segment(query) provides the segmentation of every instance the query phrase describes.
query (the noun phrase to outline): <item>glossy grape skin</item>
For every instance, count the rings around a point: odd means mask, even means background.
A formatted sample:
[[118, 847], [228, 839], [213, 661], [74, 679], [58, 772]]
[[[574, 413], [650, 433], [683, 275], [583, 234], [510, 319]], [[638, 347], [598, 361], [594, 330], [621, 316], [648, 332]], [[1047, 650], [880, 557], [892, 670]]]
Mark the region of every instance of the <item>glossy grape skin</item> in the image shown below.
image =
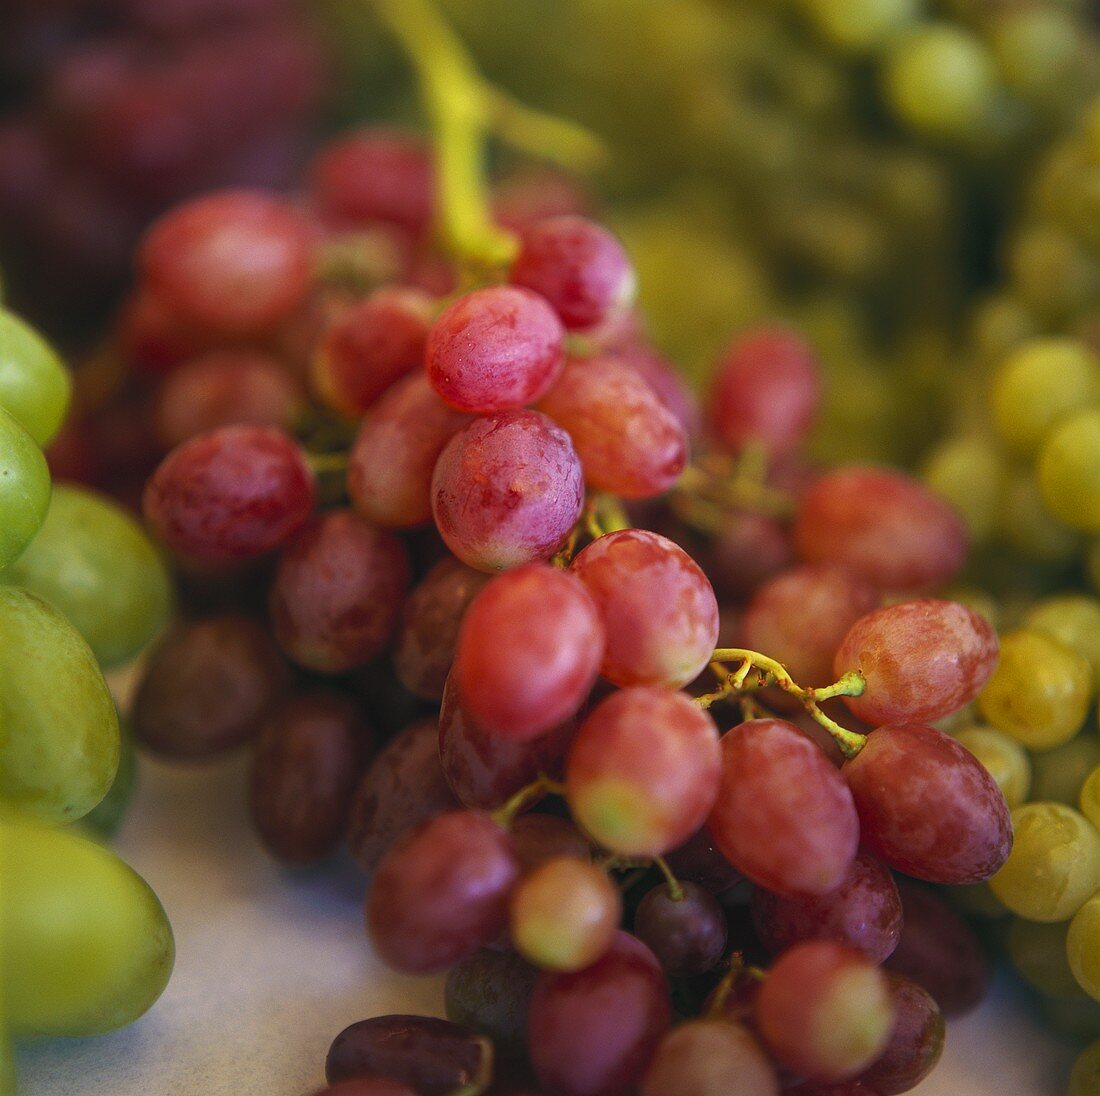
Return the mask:
[[167, 450], [207, 431], [230, 425], [247, 424], [289, 428], [295, 413], [306, 400], [301, 388], [290, 372], [272, 357], [257, 352], [224, 350], [209, 353], [186, 362], [167, 377], [156, 396], [152, 412], [157, 438]]
[[587, 483], [595, 490], [606, 491], [628, 499], [653, 497], [674, 486], [687, 462], [689, 441], [681, 425], [650, 385], [631, 365], [609, 354], [583, 358], [570, 358], [556, 383], [538, 405], [540, 409], [569, 433], [583, 466]]
[[314, 388], [325, 405], [349, 418], [360, 418], [384, 393], [404, 376], [420, 369], [424, 361], [425, 347], [435, 308], [432, 297], [417, 288], [387, 285], [341, 313], [325, 331], [311, 362], [311, 376]]
[[973, 726], [957, 732], [954, 737], [962, 745], [988, 770], [1004, 796], [1009, 809], [1013, 809], [1026, 801], [1032, 781], [1032, 764], [1027, 752], [1018, 742], [1001, 732], [989, 727]]
[[274, 635], [285, 652], [300, 665], [321, 673], [340, 673], [365, 664], [383, 650], [395, 630], [410, 579], [410, 566], [404, 545], [391, 534], [369, 524], [349, 509], [334, 509], [314, 518], [287, 545], [280, 556], [268, 604]]
[[1039, 922], [1058, 922], [1072, 917], [1084, 902], [1100, 888], [1100, 834], [1085, 817], [1071, 807], [1056, 803], [1031, 802], [1012, 811], [1014, 841], [1011, 854], [1002, 868], [989, 882], [994, 895], [1017, 915]]
[[371, 738], [358, 706], [340, 695], [318, 692], [296, 695], [268, 720], [257, 741], [250, 774], [249, 799], [251, 816], [266, 850], [283, 862], [301, 864], [318, 861], [333, 851], [345, 832], [351, 798], [368, 756]]
[[697, 830], [712, 809], [719, 786], [720, 754], [717, 729], [712, 718], [685, 695], [652, 687], [636, 686], [616, 691], [596, 705], [582, 722], [567, 754], [565, 782], [567, 801], [576, 823], [600, 845], [623, 856], [657, 856], [679, 845]]
[[782, 1064], [812, 1080], [841, 1081], [855, 1077], [881, 1054], [888, 1044], [895, 1016], [886, 977], [860, 954], [830, 941], [815, 941], [796, 944], [774, 963], [756, 998], [756, 1026], [766, 1046]]
[[469, 416], [455, 410], [438, 398], [422, 371], [396, 382], [366, 414], [348, 458], [347, 485], [349, 497], [356, 510], [369, 520], [386, 527], [410, 527], [427, 521], [432, 517], [431, 490], [432, 474], [440, 454], [454, 435], [471, 421]]
[[698, 433], [700, 421], [699, 400], [675, 365], [645, 343], [635, 343], [615, 347], [614, 354], [642, 376], [654, 391], [661, 402], [674, 416], [689, 439]]
[[267, 631], [254, 621], [243, 616], [225, 615], [177, 625], [151, 652], [134, 697], [132, 717], [136, 741], [166, 759], [193, 761], [210, 758], [238, 747], [257, 734], [264, 719], [281, 700], [289, 685], [289, 671]]
[[848, 671], [859, 670], [866, 682], [861, 696], [844, 698], [847, 705], [858, 718], [871, 725], [898, 721], [925, 722], [942, 718], [973, 700], [995, 671], [998, 655], [997, 635], [983, 617], [957, 602], [922, 599], [887, 606], [857, 620], [842, 638], [832, 666], [837, 680]]
[[147, 883], [112, 853], [75, 832], [8, 819], [0, 822], [0, 875], [4, 880], [5, 898], [0, 907], [0, 937], [5, 941], [5, 1021], [17, 1035], [83, 1036], [111, 1031], [132, 1022], [152, 1005], [166, 985], [175, 958], [172, 932], [162, 907]]
[[742, 617], [740, 632], [744, 646], [767, 654], [783, 664], [796, 682], [805, 687], [818, 687], [832, 683], [834, 655], [848, 631], [856, 621], [876, 608], [880, 600], [878, 591], [859, 575], [839, 566], [823, 564], [794, 567], [782, 572], [756, 590]]
[[568, 435], [545, 416], [533, 411], [508, 411], [476, 419], [449, 440], [436, 463], [431, 482], [432, 513], [443, 541], [459, 559], [475, 569], [492, 572], [534, 560], [547, 559], [562, 546], [581, 513], [584, 498], [583, 469]]
[[236, 337], [266, 334], [287, 318], [307, 293], [312, 248], [309, 227], [299, 213], [280, 199], [258, 190], [225, 190], [190, 200], [163, 215], [147, 232], [138, 252], [138, 267], [146, 286], [182, 319], [218, 335]]
[[673, 976], [688, 976], [703, 973], [714, 968], [721, 960], [726, 948], [728, 929], [725, 913], [716, 899], [707, 891], [692, 883], [679, 881], [682, 897], [673, 900], [667, 883], [661, 884], [644, 895], [635, 913], [634, 934], [649, 946], [667, 973]]
[[805, 441], [817, 414], [820, 400], [820, 368], [810, 347], [795, 333], [779, 328], [761, 328], [740, 336], [726, 349], [717, 365], [707, 401], [708, 429], [721, 445], [737, 452], [749, 444], [759, 445], [774, 456], [797, 449]]
[[951, 507], [914, 480], [900, 472], [877, 467], [852, 465], [834, 470], [820, 477], [802, 497], [793, 530], [796, 550], [806, 563], [838, 563], [857, 571], [883, 590], [918, 591], [945, 583], [957, 573], [965, 560], [969, 540], [964, 523]]
[[286, 433], [271, 427], [229, 426], [194, 437], [168, 454], [148, 481], [143, 496], [143, 513], [156, 535], [176, 554], [202, 563], [221, 564], [257, 557], [281, 545], [303, 525], [314, 505], [315, 487], [312, 473], [299, 446]]
[[383, 1076], [407, 1084], [420, 1096], [447, 1096], [464, 1088], [479, 1092], [489, 1082], [492, 1069], [492, 1048], [486, 1039], [468, 1032], [450, 1022], [431, 1017], [403, 1015], [379, 1016], [350, 1025], [335, 1038], [327, 1054], [325, 1072], [329, 1083], [345, 1081], [363, 1075]]
[[47, 516], [37, 536], [17, 561], [0, 574], [0, 583], [23, 586], [57, 607], [82, 634], [101, 665], [109, 667], [135, 655], [167, 623], [172, 603], [171, 580], [164, 562], [137, 521], [108, 497], [81, 487], [62, 484], [54, 487]]
[[594, 603], [584, 586], [572, 574], [535, 562], [494, 577], [472, 600], [460, 625], [453, 674], [460, 702], [468, 715], [488, 733], [523, 740], [536, 737], [570, 717], [579, 709], [596, 680], [605, 647], [605, 631]]
[[640, 1091], [641, 1096], [727, 1096], [734, 1090], [740, 1096], [778, 1096], [779, 1084], [774, 1068], [757, 1042], [744, 1026], [716, 1019], [700, 1018], [678, 1026], [661, 1040], [646, 1070]]
[[1043, 499], [1051, 514], [1071, 527], [1092, 534], [1100, 533], [1100, 410], [1084, 410], [1073, 415], [1056, 428], [1044, 441], [1037, 466], [1039, 483]]
[[671, 1013], [664, 977], [656, 960], [643, 944], [620, 930], [607, 953], [593, 965], [578, 972], [563, 974], [543, 973], [536, 985], [528, 1017], [528, 1042], [536, 1074], [543, 1087], [562, 1096], [625, 1096], [641, 1079], [651, 1054], [670, 1023]]
[[15, 419], [0, 406], [0, 569], [5, 568], [19, 558], [40, 528], [48, 511], [51, 490], [50, 477], [46, 459], [31, 437]]
[[793, 725], [777, 719], [759, 719], [737, 725], [722, 737], [722, 778], [717, 800], [706, 824], [717, 846], [730, 862], [753, 882], [784, 895], [822, 895], [840, 885], [848, 873], [857, 850], [860, 830], [852, 795], [841, 776], [817, 746]]
[[495, 1055], [508, 1059], [523, 1059], [526, 1055], [524, 1039], [529, 1002], [539, 972], [515, 952], [485, 949], [456, 964], [448, 973], [444, 989], [445, 1010], [448, 1019], [466, 1029], [485, 1035], [492, 1040]]
[[429, 379], [439, 396], [458, 410], [479, 413], [495, 412], [519, 408], [535, 402], [547, 393], [560, 375], [564, 364], [562, 324], [546, 300], [527, 290], [508, 286], [493, 286], [464, 295], [444, 309], [428, 333], [425, 357]]
[[979, 711], [988, 722], [1032, 750], [1052, 749], [1071, 740], [1084, 723], [1095, 687], [1091, 667], [1084, 657], [1048, 634], [1021, 628], [1006, 635], [1002, 638], [1000, 663], [977, 700]]
[[604, 677], [619, 686], [657, 685], [676, 690], [694, 679], [708, 664], [718, 636], [718, 605], [708, 578], [686, 552], [667, 538], [645, 530], [627, 529], [600, 536], [575, 557], [569, 570], [579, 578], [594, 599], [607, 630], [607, 649], [600, 669]]
[[44, 447], [56, 434], [64, 421], [71, 397], [71, 382], [66, 368], [54, 350], [33, 328], [11, 312], [0, 308], [0, 406], [20, 424], [38, 446]]
[[432, 817], [460, 806], [445, 779], [439, 760], [437, 720], [431, 719], [412, 724], [401, 731], [380, 750], [358, 784], [351, 805], [348, 824], [348, 844], [353, 855], [365, 872], [372, 873], [385, 853], [395, 841]]
[[523, 230], [520, 237], [520, 249], [509, 271], [510, 282], [539, 294], [551, 304], [567, 329], [582, 331], [598, 326], [630, 306], [636, 291], [635, 273], [620, 242], [603, 227], [580, 216], [565, 214], [536, 221]]
[[519, 739], [494, 733], [477, 724], [463, 709], [454, 682], [449, 680], [442, 699], [439, 728], [439, 756], [447, 781], [458, 800], [468, 807], [488, 810], [501, 807], [510, 797], [542, 775], [557, 779], [563, 769], [565, 754], [576, 732], [576, 719], [570, 718], [531, 739]]
[[507, 923], [509, 894], [518, 877], [519, 867], [508, 833], [486, 815], [471, 811], [454, 811], [434, 817], [397, 841], [377, 866], [366, 906], [367, 925], [374, 948], [387, 964], [406, 973], [425, 973], [443, 970], [496, 939]]
[[990, 979], [990, 965], [981, 942], [967, 922], [932, 890], [915, 882], [899, 877], [897, 883], [903, 909], [902, 935], [897, 947], [884, 964], [887, 970], [907, 978], [926, 989], [936, 1001], [945, 1016], [962, 1015], [977, 1006], [985, 995]]
[[513, 892], [510, 903], [510, 935], [516, 950], [539, 969], [567, 972], [583, 969], [599, 959], [611, 945], [622, 916], [622, 903], [619, 891], [603, 870], [586, 859], [560, 857], [550, 859], [524, 875]]
[[930, 1074], [941, 1057], [945, 1038], [945, 1025], [940, 1009], [929, 993], [914, 983], [897, 975], [888, 975], [888, 983], [895, 1019], [888, 1043], [881, 1055], [870, 1068], [860, 1075], [860, 1080], [882, 1096], [895, 1096], [909, 1091]]
[[879, 857], [909, 875], [935, 882], [956, 884], [980, 882], [991, 877], [1004, 864], [1012, 845], [1012, 826], [1007, 803], [990, 774], [963, 746], [933, 728], [916, 724], [890, 724], [874, 730], [856, 757], [846, 763], [843, 771], [859, 814], [863, 844]]
[[761, 887], [754, 888], [751, 903], [753, 922], [760, 939], [772, 954], [778, 954], [798, 942], [811, 939], [831, 940], [860, 952], [873, 963], [880, 964], [894, 951], [900, 937], [902, 922], [901, 900], [891, 875], [872, 855], [861, 850], [856, 856], [844, 880], [833, 890], [821, 895], [790, 897], [775, 894]]

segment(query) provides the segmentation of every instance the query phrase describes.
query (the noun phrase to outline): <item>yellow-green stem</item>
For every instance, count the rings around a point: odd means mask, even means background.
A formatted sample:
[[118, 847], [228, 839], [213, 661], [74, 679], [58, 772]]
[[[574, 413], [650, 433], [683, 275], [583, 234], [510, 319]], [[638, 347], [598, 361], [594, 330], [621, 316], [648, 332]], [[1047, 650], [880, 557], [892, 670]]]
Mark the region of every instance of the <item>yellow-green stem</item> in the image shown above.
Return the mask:
[[498, 809], [492, 812], [492, 817], [503, 829], [510, 829], [516, 818], [526, 807], [536, 802], [547, 794], [565, 795], [565, 788], [563, 784], [541, 774], [536, 780], [520, 789]]

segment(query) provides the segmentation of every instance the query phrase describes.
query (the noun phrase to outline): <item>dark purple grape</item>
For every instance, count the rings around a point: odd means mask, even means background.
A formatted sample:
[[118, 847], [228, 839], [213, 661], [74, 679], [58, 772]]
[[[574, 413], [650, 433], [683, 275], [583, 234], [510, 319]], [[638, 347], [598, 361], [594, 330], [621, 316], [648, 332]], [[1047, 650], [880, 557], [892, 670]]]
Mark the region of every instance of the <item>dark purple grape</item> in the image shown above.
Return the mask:
[[713, 969], [722, 958], [726, 946], [728, 929], [724, 911], [714, 896], [695, 884], [681, 881], [682, 898], [673, 900], [667, 883], [663, 883], [649, 891], [642, 899], [635, 913], [634, 932], [653, 952], [667, 973], [674, 976], [686, 976], [700, 974]]
[[539, 972], [513, 951], [482, 950], [456, 964], [448, 973], [444, 991], [445, 1008], [448, 1019], [468, 1030], [482, 1034], [491, 1039], [495, 1050], [499, 1055], [512, 1059], [526, 1058], [525, 1036], [529, 1004]]
[[679, 880], [695, 883], [712, 894], [720, 894], [741, 881], [743, 877], [718, 850], [708, 830], [704, 826], [682, 844], [666, 854], [665, 859], [673, 873]]
[[889, 988], [894, 1007], [895, 1019], [891, 1035], [885, 1050], [872, 1066], [860, 1076], [861, 1080], [882, 1096], [893, 1096], [910, 1091], [931, 1072], [941, 1057], [945, 1036], [944, 1020], [939, 1006], [928, 992], [913, 982], [893, 973], [889, 978]]

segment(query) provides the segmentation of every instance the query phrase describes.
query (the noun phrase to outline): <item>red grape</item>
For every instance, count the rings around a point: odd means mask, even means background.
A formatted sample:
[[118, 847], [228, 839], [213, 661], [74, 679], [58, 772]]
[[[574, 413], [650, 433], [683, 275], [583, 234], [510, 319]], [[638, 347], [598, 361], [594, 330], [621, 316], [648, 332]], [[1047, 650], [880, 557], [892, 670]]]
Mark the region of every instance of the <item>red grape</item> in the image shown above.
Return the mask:
[[634, 932], [653, 952], [667, 973], [673, 976], [687, 976], [701, 974], [714, 968], [723, 957], [727, 941], [728, 928], [724, 911], [714, 896], [695, 884], [681, 881], [679, 885], [682, 895], [673, 899], [668, 883], [660, 884], [644, 895], [635, 913]]
[[961, 517], [944, 501], [904, 473], [877, 467], [847, 466], [821, 476], [803, 495], [794, 526], [795, 547], [804, 561], [814, 563], [836, 563], [850, 567], [884, 590], [919, 590], [945, 583], [959, 571], [965, 561], [969, 537]]
[[522, 740], [540, 736], [576, 713], [596, 680], [605, 645], [604, 629], [590, 595], [574, 576], [543, 564], [528, 564], [495, 577], [472, 601], [460, 626], [453, 673], [463, 711], [490, 734]]
[[784, 895], [823, 895], [841, 885], [849, 871], [859, 842], [859, 824], [852, 796], [843, 779], [819, 748], [794, 725], [777, 719], [758, 719], [735, 726], [721, 739], [722, 775], [717, 801], [706, 824], [718, 848], [736, 868], [757, 884]]
[[635, 295], [636, 278], [630, 261], [618, 240], [603, 227], [580, 216], [566, 214], [544, 219], [525, 228], [520, 237], [520, 250], [510, 270], [509, 281], [538, 293], [552, 305], [568, 330], [586, 330], [604, 323], [608, 318], [629, 307]]
[[596, 490], [607, 491], [625, 498], [646, 498], [663, 492], [674, 486], [687, 461], [687, 437], [673, 413], [669, 411], [649, 383], [631, 366], [610, 355], [569, 359], [562, 374], [538, 407], [570, 434], [583, 466], [586, 480]]
[[175, 315], [161, 300], [147, 289], [139, 287], [123, 304], [117, 317], [115, 335], [120, 351], [127, 362], [138, 374], [155, 376], [167, 373], [181, 363], [215, 348], [218, 338]]
[[270, 614], [274, 633], [281, 646], [298, 664], [323, 673], [340, 673], [361, 665], [382, 652], [395, 629], [409, 581], [409, 564], [403, 544], [392, 535], [371, 525], [350, 510], [340, 508], [314, 518], [282, 551], [270, 595]]
[[517, 857], [524, 875], [551, 858], [563, 856], [585, 859], [591, 856], [591, 848], [587, 840], [572, 822], [554, 815], [537, 813], [521, 814], [512, 824], [511, 831]]
[[675, 366], [652, 348], [642, 343], [633, 342], [614, 349], [615, 356], [630, 366], [643, 377], [657, 395], [659, 399], [680, 423], [686, 437], [691, 438], [698, 432], [700, 413], [697, 398]]
[[449, 305], [433, 324], [427, 337], [426, 360], [428, 375], [435, 390], [447, 403], [466, 412], [491, 412], [519, 408], [538, 400], [552, 387], [564, 368], [563, 333], [561, 323], [546, 300], [526, 290], [508, 286], [493, 286], [468, 293]]
[[662, 1039], [647, 1068], [640, 1090], [641, 1096], [743, 1096], [779, 1096], [779, 1082], [774, 1068], [765, 1053], [745, 1027], [721, 1019], [703, 1018], [689, 1021], [677, 1027]]
[[497, 223], [516, 232], [520, 232], [547, 218], [567, 214], [587, 215], [593, 206], [592, 196], [585, 190], [582, 182], [574, 175], [542, 166], [524, 166], [495, 185], [493, 196], [493, 211]]
[[494, 940], [507, 925], [509, 896], [520, 872], [509, 834], [486, 815], [471, 811], [454, 811], [433, 818], [399, 840], [378, 865], [366, 903], [367, 925], [376, 951], [391, 967], [411, 974], [444, 970]]
[[1007, 803], [992, 776], [963, 745], [929, 726], [893, 724], [877, 728], [868, 738], [860, 753], [845, 765], [843, 771], [859, 814], [863, 843], [880, 858], [909, 875], [935, 882], [957, 884], [983, 881], [995, 873], [1007, 859], [1012, 843], [1012, 826]]
[[845, 698], [847, 705], [858, 718], [871, 725], [902, 721], [931, 721], [944, 717], [976, 698], [996, 667], [999, 650], [997, 635], [983, 617], [957, 602], [923, 598], [882, 608], [855, 621], [840, 642], [832, 665], [837, 678], [850, 670], [859, 670], [866, 683], [862, 696]]
[[276, 428], [253, 426], [227, 426], [198, 436], [169, 452], [147, 483], [142, 506], [153, 531], [171, 550], [187, 558], [208, 563], [224, 563], [257, 557], [281, 545], [303, 525], [313, 507], [315, 490], [313, 476], [300, 447], [288, 436]]
[[431, 488], [433, 515], [441, 536], [458, 559], [482, 571], [502, 570], [524, 562], [548, 558], [562, 546], [581, 513], [584, 495], [582, 466], [567, 434], [543, 415], [531, 411], [508, 411], [475, 419], [447, 443], [434, 469]]
[[582, 723], [569, 750], [566, 766], [566, 796], [576, 822], [601, 845], [620, 855], [657, 856], [679, 845], [698, 829], [713, 807], [718, 790], [720, 759], [717, 728], [710, 716], [683, 694], [651, 687], [630, 687], [614, 693], [597, 704]]
[[941, 1057], [945, 1036], [945, 1025], [940, 1009], [929, 993], [911, 981], [895, 974], [888, 976], [889, 989], [894, 1008], [895, 1020], [889, 1041], [883, 1053], [867, 1071], [860, 1075], [860, 1079], [882, 1096], [893, 1096], [910, 1091], [931, 1072]]
[[812, 351], [800, 337], [787, 330], [764, 328], [740, 336], [723, 354], [712, 382], [708, 405], [708, 426], [714, 437], [723, 445], [736, 451], [751, 443], [763, 446], [770, 454], [783, 454], [796, 448], [805, 441], [816, 415], [820, 398], [819, 366]]
[[633, 937], [619, 931], [607, 953], [593, 965], [573, 973], [543, 973], [537, 982], [528, 1017], [528, 1043], [535, 1071], [542, 1086], [560, 1096], [625, 1096], [639, 1083], [656, 1046], [670, 1023], [671, 1011], [661, 967], [647, 948]]
[[751, 595], [761, 584], [791, 566], [795, 557], [788, 529], [776, 518], [749, 510], [732, 510], [724, 514], [705, 550], [706, 571], [719, 592], [738, 599]]
[[192, 200], [167, 213], [149, 229], [137, 259], [145, 284], [179, 317], [226, 337], [270, 333], [305, 297], [311, 270], [311, 231], [301, 215], [283, 201], [259, 190], [227, 190]]
[[661, 685], [675, 690], [693, 680], [709, 662], [717, 640], [719, 623], [717, 601], [708, 579], [689, 555], [667, 538], [644, 530], [628, 529], [607, 534], [587, 546], [574, 560], [571, 568], [594, 597], [607, 629], [607, 650], [600, 672], [616, 685]]

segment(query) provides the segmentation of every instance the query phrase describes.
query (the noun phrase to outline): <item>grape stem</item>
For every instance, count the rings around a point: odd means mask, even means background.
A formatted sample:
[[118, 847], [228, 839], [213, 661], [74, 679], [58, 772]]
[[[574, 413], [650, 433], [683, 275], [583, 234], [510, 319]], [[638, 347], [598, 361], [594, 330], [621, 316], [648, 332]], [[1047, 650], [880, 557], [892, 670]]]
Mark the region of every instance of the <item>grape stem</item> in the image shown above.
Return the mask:
[[[830, 733], [846, 758], [854, 757], [866, 743], [866, 736], [843, 727], [823, 712], [819, 706], [821, 702], [838, 697], [859, 697], [867, 684], [859, 671], [848, 671], [837, 682], [824, 687], [807, 689], [797, 684], [780, 662], [758, 652], [737, 648], [720, 648], [713, 652], [710, 666], [720, 683], [716, 690], [696, 698], [695, 703], [705, 710], [717, 702], [750, 689], [777, 686], [798, 699], [813, 719]], [[736, 669], [731, 670], [727, 664], [736, 664]], [[750, 673], [755, 673], [755, 680], [749, 680]]]
[[683, 901], [685, 896], [682, 886], [663, 857], [657, 855], [652, 862], [660, 870], [666, 881], [670, 899], [674, 902]]
[[673, 501], [679, 515], [690, 523], [706, 531], [716, 532], [720, 527], [723, 519], [730, 510], [746, 510], [776, 518], [790, 518], [795, 511], [795, 501], [789, 494], [771, 486], [766, 482], [767, 466], [766, 454], [757, 447], [749, 446], [734, 460], [715, 453], [687, 466], [674, 489]]
[[573, 168], [588, 169], [603, 161], [604, 151], [600, 141], [578, 125], [527, 107], [483, 80], [464, 45], [430, 0], [374, 0], [375, 10], [401, 44], [415, 68], [434, 134], [439, 196], [438, 229], [448, 250], [471, 270], [494, 271], [512, 262], [518, 247], [517, 237], [494, 223], [485, 172], [485, 143], [490, 131], [515, 148]]
[[548, 794], [565, 796], [565, 785], [541, 774], [534, 781], [520, 789], [514, 794], [499, 808], [491, 813], [493, 820], [504, 829], [510, 829], [516, 818], [524, 809]]

